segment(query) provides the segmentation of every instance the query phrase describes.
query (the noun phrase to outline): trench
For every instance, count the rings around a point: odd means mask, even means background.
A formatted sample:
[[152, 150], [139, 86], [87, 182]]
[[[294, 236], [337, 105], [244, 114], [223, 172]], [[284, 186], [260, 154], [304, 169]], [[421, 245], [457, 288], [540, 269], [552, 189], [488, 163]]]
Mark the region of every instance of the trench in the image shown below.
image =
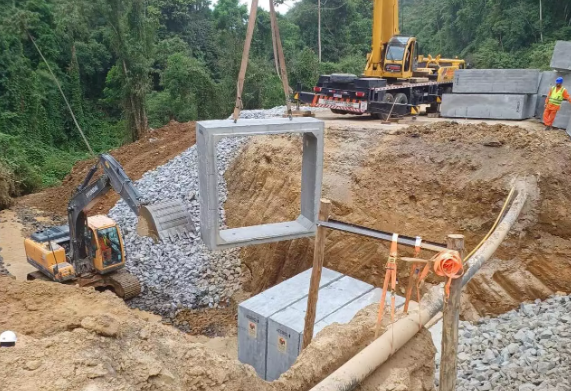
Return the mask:
[[[515, 177], [534, 177], [538, 182], [539, 192], [531, 196], [519, 221], [492, 259], [465, 289], [466, 301], [464, 318], [501, 314], [528, 300], [543, 299], [556, 292], [568, 290], [571, 285], [571, 225], [569, 217], [570, 205], [571, 143], [563, 135], [540, 133], [512, 126], [443, 122], [435, 124], [385, 132], [362, 129], [357, 133], [330, 126], [326, 134], [322, 196], [333, 201], [332, 218], [377, 229], [443, 242], [448, 233], [465, 234], [468, 251], [480, 241], [492, 225]], [[228, 199], [225, 206], [228, 224], [232, 227], [293, 219], [297, 216], [300, 194], [300, 142], [297, 138], [273, 136], [251, 141], [227, 172]], [[313, 255], [313, 239], [306, 238], [243, 248], [241, 252], [242, 263], [248, 275], [244, 288], [254, 295], [310, 267]], [[342, 232], [328, 231], [326, 241], [325, 266], [377, 286], [381, 286], [384, 276], [383, 266], [388, 255], [387, 244]], [[403, 294], [409, 271], [406, 264], [398, 263], [398, 291]], [[409, 250], [399, 248], [401, 256], [410, 256]], [[438, 277], [429, 276], [428, 282], [438, 283]]]

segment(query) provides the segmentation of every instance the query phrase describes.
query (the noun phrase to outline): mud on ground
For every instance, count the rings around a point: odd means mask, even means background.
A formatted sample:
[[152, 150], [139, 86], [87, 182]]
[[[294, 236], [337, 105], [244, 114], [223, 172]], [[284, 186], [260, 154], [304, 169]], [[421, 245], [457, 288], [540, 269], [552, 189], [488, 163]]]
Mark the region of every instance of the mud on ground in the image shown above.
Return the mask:
[[[164, 164], [190, 147], [195, 144], [195, 122], [181, 123], [172, 120], [169, 124], [159, 129], [149, 131], [141, 140], [121, 147], [109, 153], [118, 160], [131, 180], [135, 181], [141, 178], [144, 173]], [[41, 192], [22, 197], [17, 200], [17, 206], [24, 208], [36, 208], [46, 214], [51, 214], [65, 217], [67, 212], [67, 204], [72, 193], [84, 179], [96, 160], [91, 159], [76, 163], [71, 172], [64, 179], [61, 185], [47, 189]], [[106, 214], [115, 204], [119, 199], [119, 195], [111, 191], [99, 199], [92, 209], [92, 214]]]
[[[426, 126], [413, 126], [403, 130], [385, 131], [332, 126], [326, 131], [323, 196], [333, 201], [332, 218], [373, 228], [443, 242], [448, 233], [464, 233], [468, 250], [476, 245], [491, 227], [515, 178], [519, 176], [536, 178], [539, 186], [539, 198], [529, 201], [519, 222], [489, 264], [484, 267], [466, 288], [464, 315], [469, 318], [479, 315], [504, 313], [526, 300], [544, 298], [557, 291], [569, 291], [571, 284], [571, 142], [565, 133], [527, 130], [514, 126], [441, 122]], [[226, 206], [228, 225], [232, 227], [295, 219], [299, 212], [301, 140], [297, 137], [270, 136], [253, 139], [226, 174], [229, 192]], [[298, 240], [247, 247], [242, 250], [242, 261], [251, 276], [246, 288], [258, 292], [308, 268], [312, 264], [313, 239]], [[327, 235], [325, 266], [379, 286], [382, 282], [388, 249], [385, 243], [330, 230]], [[409, 271], [407, 265], [399, 264], [399, 281], [405, 281]]]

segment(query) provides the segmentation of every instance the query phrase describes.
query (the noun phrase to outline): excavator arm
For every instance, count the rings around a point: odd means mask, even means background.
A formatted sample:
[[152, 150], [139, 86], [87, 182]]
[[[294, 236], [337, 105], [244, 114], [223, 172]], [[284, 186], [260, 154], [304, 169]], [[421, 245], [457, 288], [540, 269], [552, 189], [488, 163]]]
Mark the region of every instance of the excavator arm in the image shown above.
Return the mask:
[[[144, 227], [143, 232], [147, 235], [159, 239], [171, 238], [177, 236], [188, 236], [190, 231], [196, 236], [196, 231], [186, 208], [181, 201], [176, 200], [154, 205], [147, 205], [143, 204], [139, 193], [119, 163], [111, 155], [101, 154], [98, 161], [90, 170], [81, 185], [77, 188], [68, 205], [68, 221], [70, 232], [70, 257], [75, 267], [79, 266], [81, 260], [87, 258], [85, 235], [87, 213], [93, 206], [98, 198], [112, 189], [117, 192], [135, 214], [143, 221], [139, 224]], [[103, 170], [103, 175], [93, 182], [93, 178], [98, 169]]]

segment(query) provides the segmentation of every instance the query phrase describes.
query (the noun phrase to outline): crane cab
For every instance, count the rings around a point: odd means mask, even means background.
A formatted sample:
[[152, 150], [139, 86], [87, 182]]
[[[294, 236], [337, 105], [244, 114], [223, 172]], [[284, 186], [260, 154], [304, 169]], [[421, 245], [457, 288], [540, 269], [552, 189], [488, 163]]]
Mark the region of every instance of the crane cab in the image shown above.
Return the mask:
[[419, 53], [418, 44], [415, 37], [395, 35], [384, 46], [381, 53], [381, 58], [379, 63], [374, 63], [371, 55], [370, 55], [364, 72], [364, 76], [369, 77], [376, 77], [388, 79], [408, 79], [412, 77], [418, 66], [418, 59]]

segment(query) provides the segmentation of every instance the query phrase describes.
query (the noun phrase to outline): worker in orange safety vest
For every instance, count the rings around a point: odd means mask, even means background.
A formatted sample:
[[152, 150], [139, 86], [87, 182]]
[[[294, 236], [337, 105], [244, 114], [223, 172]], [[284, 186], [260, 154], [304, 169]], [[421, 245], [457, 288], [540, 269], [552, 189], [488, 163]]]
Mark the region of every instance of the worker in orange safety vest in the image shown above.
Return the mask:
[[565, 100], [569, 101], [571, 104], [571, 98], [569, 94], [566, 89], [562, 86], [563, 80], [562, 76], [556, 79], [556, 86], [552, 87], [551, 88], [547, 96], [545, 103], [545, 108], [543, 117], [543, 121], [546, 126], [546, 131], [551, 129], [557, 113], [559, 110], [562, 102]]

